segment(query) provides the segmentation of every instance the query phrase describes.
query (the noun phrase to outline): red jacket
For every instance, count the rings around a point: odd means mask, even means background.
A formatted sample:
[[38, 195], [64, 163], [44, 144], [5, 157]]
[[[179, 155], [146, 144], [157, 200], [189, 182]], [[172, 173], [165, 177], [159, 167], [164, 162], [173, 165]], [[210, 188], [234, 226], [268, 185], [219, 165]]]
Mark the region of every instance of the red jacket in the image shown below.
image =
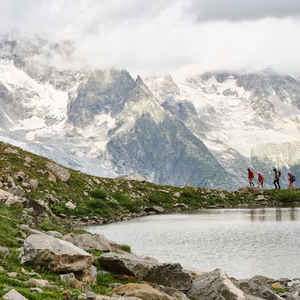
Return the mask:
[[248, 178], [253, 178], [254, 177], [254, 173], [250, 170], [248, 170]]
[[293, 182], [293, 174], [290, 174], [289, 177], [289, 181], [292, 182]]

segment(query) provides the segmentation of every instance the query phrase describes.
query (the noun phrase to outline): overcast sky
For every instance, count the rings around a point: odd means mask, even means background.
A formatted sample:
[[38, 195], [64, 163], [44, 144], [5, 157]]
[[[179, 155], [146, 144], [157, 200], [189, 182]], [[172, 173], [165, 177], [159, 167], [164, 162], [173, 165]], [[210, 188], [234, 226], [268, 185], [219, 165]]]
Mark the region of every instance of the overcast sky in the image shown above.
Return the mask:
[[252, 71], [270, 68], [280, 72], [300, 74], [300, 0], [150, 0], [4, 0], [0, 0], [0, 33], [3, 34], [15, 28], [24, 36], [42, 35], [56, 41], [70, 39], [74, 41], [76, 48], [76, 56], [83, 58], [95, 68], [124, 68], [135, 74], [145, 75], [170, 73], [176, 76], [186, 76], [206, 71], [223, 70], [233, 71], [242, 70]]

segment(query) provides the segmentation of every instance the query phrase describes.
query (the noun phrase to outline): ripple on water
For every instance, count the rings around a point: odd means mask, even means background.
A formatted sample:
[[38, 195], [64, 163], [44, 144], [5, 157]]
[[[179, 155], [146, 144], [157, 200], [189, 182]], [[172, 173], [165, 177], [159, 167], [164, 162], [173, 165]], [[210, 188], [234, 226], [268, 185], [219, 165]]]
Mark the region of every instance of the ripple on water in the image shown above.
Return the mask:
[[93, 233], [104, 234], [107, 238], [115, 241], [120, 244], [126, 244], [130, 245], [133, 253], [143, 256], [148, 255], [157, 259], [161, 262], [178, 262], [185, 266], [190, 266], [209, 271], [219, 268], [225, 270], [228, 275], [239, 279], [251, 277], [258, 274], [278, 279], [282, 277], [293, 278], [300, 277], [299, 251], [300, 247], [300, 208], [233, 209], [213, 210], [202, 210], [179, 214], [157, 215], [134, 219], [128, 221], [98, 226], [91, 226], [86, 229]]

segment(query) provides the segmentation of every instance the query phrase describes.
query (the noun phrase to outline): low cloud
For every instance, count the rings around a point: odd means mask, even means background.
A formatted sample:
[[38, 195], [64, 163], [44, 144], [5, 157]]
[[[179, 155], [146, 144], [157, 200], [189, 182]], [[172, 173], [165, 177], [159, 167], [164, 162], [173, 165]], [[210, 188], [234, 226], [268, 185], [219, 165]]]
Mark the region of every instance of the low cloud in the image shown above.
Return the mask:
[[300, 5], [294, 0], [277, 1], [189, 0], [156, 0], [152, 1], [134, 0], [104, 0], [100, 1], [88, 0], [83, 1], [75, 0], [34, 0], [28, 1], [20, 0], [0, 1], [0, 33], [4, 34], [14, 29], [23, 37], [42, 36], [53, 41], [72, 40], [75, 47], [74, 56], [86, 61], [94, 68], [124, 68], [135, 75], [139, 74], [143, 76], [170, 73], [179, 78], [208, 71], [226, 70], [231, 71], [245, 70], [258, 71], [268, 68], [285, 73], [300, 73], [300, 44], [298, 37], [300, 26]]

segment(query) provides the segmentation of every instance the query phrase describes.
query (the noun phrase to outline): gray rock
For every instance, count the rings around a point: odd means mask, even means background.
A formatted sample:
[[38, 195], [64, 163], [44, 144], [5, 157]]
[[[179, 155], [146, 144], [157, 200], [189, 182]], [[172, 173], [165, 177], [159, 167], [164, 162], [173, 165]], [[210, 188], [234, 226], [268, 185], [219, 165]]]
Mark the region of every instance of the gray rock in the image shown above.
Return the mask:
[[201, 276], [193, 281], [191, 289], [186, 293], [187, 297], [191, 298], [192, 297], [196, 300], [203, 300], [201, 299], [210, 300], [235, 300], [258, 299], [251, 296], [245, 295], [243, 291], [236, 287], [230, 280], [227, 275], [222, 269], [217, 269], [211, 272], [202, 274]]
[[56, 237], [61, 238], [64, 236], [62, 234], [56, 231], [47, 231], [46, 233], [50, 235]]
[[28, 163], [32, 162], [32, 159], [28, 156], [26, 156], [24, 160]]
[[23, 296], [14, 289], [13, 289], [7, 293], [3, 296], [3, 299], [18, 300], [29, 300]]
[[14, 195], [22, 198], [26, 196], [27, 195], [24, 191], [22, 187], [18, 186], [12, 186], [9, 190], [8, 192]]
[[71, 278], [75, 278], [75, 277], [74, 273], [69, 273], [67, 274], [61, 274], [60, 276], [60, 280], [67, 283]]
[[9, 255], [9, 249], [5, 247], [0, 246], [0, 257], [5, 258], [7, 258]]
[[151, 207], [147, 207], [144, 209], [146, 212], [150, 212], [152, 211], [159, 214], [160, 213], [164, 213], [165, 211], [165, 209], [161, 207], [157, 206], [153, 206]]
[[36, 287], [43, 287], [50, 286], [50, 284], [48, 280], [39, 279], [31, 278], [30, 279], [26, 281], [26, 283], [32, 286], [33, 284]]
[[180, 196], [180, 192], [176, 192], [173, 196], [179, 198]]
[[38, 188], [38, 181], [34, 179], [30, 179], [29, 182], [29, 183], [32, 187], [34, 191], [35, 190]]
[[86, 294], [86, 299], [90, 300], [94, 300], [96, 295], [94, 292], [87, 291]]
[[82, 249], [87, 250], [97, 250], [105, 252], [110, 252], [111, 248], [109, 243], [105, 237], [104, 235], [103, 235], [102, 235], [80, 234], [73, 237], [65, 236], [64, 235], [63, 240], [67, 241]]
[[182, 268], [180, 264], [163, 264], [155, 262], [151, 260], [146, 260], [140, 257], [131, 254], [127, 254], [123, 255], [114, 253], [108, 253], [100, 256], [98, 260], [101, 266], [102, 267], [110, 271], [113, 271], [119, 274], [122, 274], [134, 276], [139, 280], [150, 282], [169, 287], [177, 289], [181, 291], [187, 291], [190, 287], [192, 279], [188, 273], [182, 272]]
[[66, 241], [60, 240], [51, 236], [44, 234], [41, 235], [33, 234], [24, 241], [24, 245], [19, 257], [21, 263], [28, 261], [34, 260], [35, 264], [42, 265], [48, 267], [51, 271], [66, 272], [71, 272], [80, 271], [84, 269], [88, 268], [92, 265], [93, 261], [93, 256], [81, 249]]
[[42, 289], [38, 288], [37, 288], [29, 288], [29, 292], [34, 293], [40, 293], [38, 294], [43, 293]]
[[49, 162], [46, 165], [60, 180], [64, 182], [68, 181], [69, 177], [70, 179], [70, 174], [68, 170], [56, 164]]
[[257, 275], [255, 276], [249, 280], [240, 280], [235, 282], [236, 286], [241, 289], [244, 293], [253, 295], [253, 296], [261, 298], [270, 300], [281, 299], [273, 290], [271, 284], [272, 283], [276, 281], [267, 277]]
[[71, 202], [70, 201], [68, 202], [64, 205], [71, 209], [75, 209], [76, 207], [76, 205], [75, 205]]
[[4, 152], [5, 153], [10, 154], [14, 154], [19, 155], [19, 153], [17, 149], [13, 149], [9, 147], [10, 148], [5, 149]]

